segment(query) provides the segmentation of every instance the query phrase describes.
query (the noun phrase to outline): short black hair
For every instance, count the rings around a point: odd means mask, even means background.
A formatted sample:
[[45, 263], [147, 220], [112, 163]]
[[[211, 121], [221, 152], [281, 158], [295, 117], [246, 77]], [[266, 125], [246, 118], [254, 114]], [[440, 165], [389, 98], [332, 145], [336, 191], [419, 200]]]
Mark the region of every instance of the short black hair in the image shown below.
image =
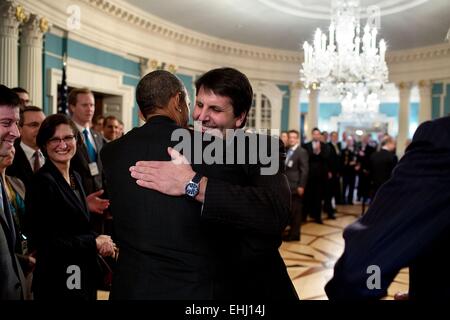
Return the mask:
[[20, 111], [19, 127], [23, 127], [24, 123], [24, 114], [27, 112], [42, 112], [44, 111], [40, 108], [36, 106], [25, 106], [27, 107], [23, 107]]
[[322, 133], [319, 128], [316, 127], [312, 129], [311, 132], [318, 131], [319, 131], [320, 134], [322, 134]]
[[36, 143], [46, 158], [48, 157], [46, 150], [46, 146], [48, 141], [52, 138], [58, 126], [63, 124], [68, 125], [72, 128], [74, 136], [77, 137], [78, 133], [78, 129], [72, 120], [67, 116], [63, 114], [54, 114], [49, 116], [45, 119], [41, 125], [36, 138]]
[[299, 131], [292, 129], [293, 130], [289, 130], [288, 133], [289, 134], [293, 133], [297, 135], [298, 138], [300, 135]]
[[184, 86], [180, 80], [176, 76], [169, 72], [164, 70], [156, 70], [149, 73], [142, 78], [138, 84], [136, 90], [136, 101], [143, 116], [147, 119], [148, 115], [154, 113], [156, 109], [166, 108], [171, 98], [177, 94], [181, 94], [183, 99], [185, 99], [185, 93]]
[[16, 88], [12, 88], [11, 90], [16, 93], [24, 93], [29, 94], [29, 92], [23, 88], [21, 87], [14, 87]]
[[245, 125], [248, 113], [252, 105], [253, 97], [253, 91], [249, 80], [245, 74], [233, 68], [226, 67], [211, 70], [202, 75], [195, 83], [197, 92], [197, 94], [202, 86], [206, 89], [213, 91], [217, 95], [230, 98], [233, 108], [234, 116], [237, 117], [244, 113], [246, 114], [240, 128], [244, 127]]
[[19, 98], [17, 94], [6, 86], [0, 84], [0, 106], [7, 106], [11, 108], [19, 107], [21, 103]]

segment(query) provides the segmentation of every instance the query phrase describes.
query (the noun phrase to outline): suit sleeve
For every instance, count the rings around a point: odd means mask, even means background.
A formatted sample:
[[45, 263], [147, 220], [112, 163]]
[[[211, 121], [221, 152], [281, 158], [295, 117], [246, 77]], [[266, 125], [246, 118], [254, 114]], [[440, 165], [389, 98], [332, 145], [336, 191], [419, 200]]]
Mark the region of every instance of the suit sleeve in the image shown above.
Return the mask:
[[[450, 205], [450, 192], [448, 187], [450, 183], [450, 150], [448, 129], [435, 123], [425, 123], [418, 128], [412, 144], [393, 172], [392, 178], [380, 188], [377, 195], [367, 213], [356, 222], [346, 228], [344, 232], [345, 250], [335, 266], [334, 275], [325, 288], [327, 294], [330, 299], [339, 300], [379, 299], [386, 295], [388, 288], [400, 269], [411, 265], [414, 260], [428, 251], [434, 242], [448, 232], [450, 225], [450, 216], [448, 212]], [[370, 276], [379, 271], [380, 279], [379, 288], [370, 287]]]
[[60, 203], [56, 198], [61, 193], [57, 190], [57, 186], [52, 181], [45, 179], [33, 179], [31, 187], [26, 196], [26, 215], [30, 224], [31, 236], [32, 243], [36, 248], [43, 247], [63, 252], [66, 248], [74, 252], [96, 252], [96, 241], [95, 243], [96, 234], [92, 232], [86, 234], [72, 235], [68, 235], [63, 232], [64, 228], [58, 225], [58, 215], [64, 214], [63, 210], [57, 208], [57, 204]]
[[280, 235], [286, 225], [290, 210], [290, 190], [287, 178], [284, 173], [284, 166], [285, 154], [283, 145], [279, 144], [280, 148], [278, 153], [279, 159], [279, 164], [278, 171], [273, 175], [260, 175], [261, 166], [257, 165], [251, 166], [247, 166], [247, 184], [243, 186], [233, 184], [217, 179], [208, 179], [208, 183], [206, 189], [205, 199], [202, 212], [202, 218], [206, 220], [232, 225], [240, 229], [266, 234]]
[[300, 174], [299, 183], [298, 187], [304, 188], [306, 187], [309, 171], [309, 156], [307, 151], [299, 146], [298, 148], [300, 148], [299, 153], [299, 157], [300, 161], [299, 162], [298, 169]]

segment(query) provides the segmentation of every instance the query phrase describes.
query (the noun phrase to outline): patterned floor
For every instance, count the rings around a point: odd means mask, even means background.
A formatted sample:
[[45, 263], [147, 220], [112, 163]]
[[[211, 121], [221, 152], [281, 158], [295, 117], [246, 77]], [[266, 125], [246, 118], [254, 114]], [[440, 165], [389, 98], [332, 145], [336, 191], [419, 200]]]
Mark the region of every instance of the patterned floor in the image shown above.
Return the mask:
[[[342, 253], [344, 248], [344, 241], [342, 237], [343, 229], [349, 224], [356, 220], [360, 216], [362, 209], [360, 205], [353, 206], [337, 206], [336, 220], [325, 220], [323, 225], [316, 224], [311, 222], [304, 224], [301, 231], [301, 241], [295, 242], [284, 242], [280, 248], [280, 252], [288, 268], [288, 271], [301, 300], [327, 300], [324, 287], [333, 274], [333, 268], [336, 261]], [[388, 297], [385, 299], [392, 299], [396, 292], [404, 292], [408, 290], [408, 269], [403, 269], [397, 276], [388, 291]]]
[[[342, 236], [343, 229], [349, 224], [356, 220], [360, 215], [362, 210], [360, 205], [352, 206], [337, 206], [336, 220], [325, 220], [323, 225], [308, 222], [302, 226], [302, 232], [301, 241], [295, 242], [284, 242], [280, 248], [280, 252], [288, 268], [288, 271], [301, 300], [326, 300], [327, 298], [324, 290], [324, 286], [332, 276], [334, 264], [343, 252], [344, 244]], [[408, 269], [403, 269], [397, 276], [388, 291], [388, 300], [393, 299], [394, 294], [398, 292], [406, 292], [408, 289]], [[109, 295], [108, 291], [98, 291], [98, 300], [107, 300]]]

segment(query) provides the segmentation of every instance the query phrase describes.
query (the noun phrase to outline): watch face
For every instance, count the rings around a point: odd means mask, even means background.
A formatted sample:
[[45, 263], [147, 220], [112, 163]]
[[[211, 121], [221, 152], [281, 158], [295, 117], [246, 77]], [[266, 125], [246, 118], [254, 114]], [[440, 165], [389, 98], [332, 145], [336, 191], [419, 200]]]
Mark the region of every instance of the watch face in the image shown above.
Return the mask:
[[198, 184], [196, 184], [191, 182], [186, 185], [186, 194], [189, 196], [194, 197], [198, 194], [199, 190]]

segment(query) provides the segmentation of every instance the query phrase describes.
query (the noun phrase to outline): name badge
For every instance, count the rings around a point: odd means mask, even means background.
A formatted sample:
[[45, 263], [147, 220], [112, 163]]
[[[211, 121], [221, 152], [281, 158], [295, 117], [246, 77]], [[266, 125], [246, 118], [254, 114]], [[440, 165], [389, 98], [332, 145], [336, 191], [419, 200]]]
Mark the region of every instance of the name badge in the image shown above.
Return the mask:
[[93, 162], [91, 163], [89, 163], [89, 167], [91, 176], [95, 176], [99, 174], [99, 170], [97, 164], [98, 163]]
[[287, 167], [291, 168], [293, 165], [293, 160], [289, 160], [287, 164]]

